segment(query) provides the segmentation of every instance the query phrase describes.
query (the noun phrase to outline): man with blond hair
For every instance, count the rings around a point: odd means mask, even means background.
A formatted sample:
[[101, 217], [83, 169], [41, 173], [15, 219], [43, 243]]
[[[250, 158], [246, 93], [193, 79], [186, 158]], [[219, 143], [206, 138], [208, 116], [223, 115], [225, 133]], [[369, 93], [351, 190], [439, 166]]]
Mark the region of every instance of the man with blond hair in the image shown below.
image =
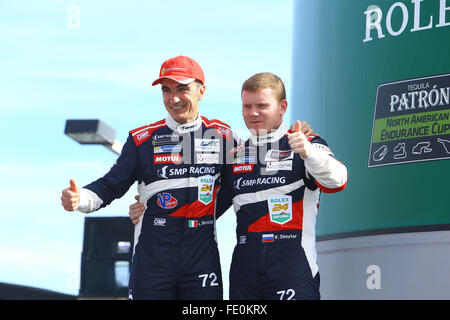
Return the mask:
[[287, 109], [286, 91], [283, 83], [279, 77], [271, 73], [259, 73], [248, 79], [242, 86], [242, 112], [245, 123], [251, 134], [242, 149], [235, 153], [234, 163], [226, 172], [224, 186], [232, 199], [237, 218], [236, 238], [237, 242], [233, 255], [230, 273], [230, 299], [271, 299], [320, 299], [319, 285], [320, 279], [316, 259], [315, 236], [315, 223], [321, 192], [331, 193], [343, 190], [347, 182], [347, 171], [345, 166], [337, 160], [324, 140], [317, 135], [306, 136], [301, 131], [301, 124], [298, 120], [289, 130], [282, 119]]

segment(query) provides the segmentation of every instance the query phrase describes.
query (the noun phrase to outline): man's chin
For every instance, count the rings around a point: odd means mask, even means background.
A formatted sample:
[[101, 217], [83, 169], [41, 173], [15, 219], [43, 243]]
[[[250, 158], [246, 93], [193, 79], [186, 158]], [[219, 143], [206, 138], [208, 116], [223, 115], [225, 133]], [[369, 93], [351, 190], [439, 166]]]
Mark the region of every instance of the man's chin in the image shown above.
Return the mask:
[[174, 113], [173, 112], [171, 113], [170, 114], [175, 121], [181, 124], [186, 123], [187, 123], [188, 116], [184, 114], [180, 114]]
[[268, 134], [269, 132], [270, 131], [264, 128], [254, 127], [248, 127], [249, 130], [252, 135], [257, 136], [263, 136]]

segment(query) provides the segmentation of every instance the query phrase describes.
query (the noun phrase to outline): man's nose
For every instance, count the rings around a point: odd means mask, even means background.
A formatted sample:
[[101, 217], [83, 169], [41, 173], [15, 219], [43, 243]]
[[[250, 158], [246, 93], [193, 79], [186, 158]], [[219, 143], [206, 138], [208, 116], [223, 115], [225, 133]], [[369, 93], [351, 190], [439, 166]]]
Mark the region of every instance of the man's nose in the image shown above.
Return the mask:
[[171, 93], [169, 97], [169, 100], [170, 104], [175, 104], [180, 101], [180, 100], [176, 93]]
[[251, 116], [255, 116], [255, 117], [259, 116], [259, 113], [257, 109], [255, 108], [253, 108], [250, 113]]

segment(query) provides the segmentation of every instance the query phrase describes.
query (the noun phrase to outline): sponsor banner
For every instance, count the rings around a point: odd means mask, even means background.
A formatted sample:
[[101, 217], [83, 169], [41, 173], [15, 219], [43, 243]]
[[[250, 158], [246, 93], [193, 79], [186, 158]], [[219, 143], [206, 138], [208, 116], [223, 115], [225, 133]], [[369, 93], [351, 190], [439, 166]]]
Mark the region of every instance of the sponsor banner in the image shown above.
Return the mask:
[[157, 195], [157, 202], [158, 206], [164, 209], [172, 209], [178, 205], [178, 200], [169, 193], [163, 192], [158, 194]]
[[233, 165], [233, 174], [244, 173], [246, 173], [253, 172], [254, 164], [239, 164], [237, 165]]
[[292, 220], [293, 216], [292, 211], [292, 197], [288, 195], [279, 195], [271, 197], [267, 201], [268, 203], [270, 220], [271, 222], [282, 225]]
[[154, 164], [161, 164], [172, 163], [179, 164], [182, 162], [182, 158], [181, 154], [163, 154], [161, 155], [154, 155]]
[[372, 167], [444, 159], [450, 159], [450, 74], [402, 81], [380, 85], [377, 91], [368, 166]]
[[216, 139], [195, 139], [195, 151], [202, 152], [220, 152], [220, 140]]

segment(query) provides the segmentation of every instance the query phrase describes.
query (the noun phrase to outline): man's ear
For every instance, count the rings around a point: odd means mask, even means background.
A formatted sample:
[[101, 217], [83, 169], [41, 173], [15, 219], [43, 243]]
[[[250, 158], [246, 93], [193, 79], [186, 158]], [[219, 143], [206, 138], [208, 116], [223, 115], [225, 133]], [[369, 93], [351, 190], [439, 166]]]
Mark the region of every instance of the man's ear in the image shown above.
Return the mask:
[[202, 100], [203, 97], [206, 89], [205, 85], [200, 85], [198, 89], [198, 100]]
[[280, 102], [279, 107], [280, 105], [280, 113], [282, 117], [286, 112], [287, 110], [288, 103], [286, 99], [284, 99]]

